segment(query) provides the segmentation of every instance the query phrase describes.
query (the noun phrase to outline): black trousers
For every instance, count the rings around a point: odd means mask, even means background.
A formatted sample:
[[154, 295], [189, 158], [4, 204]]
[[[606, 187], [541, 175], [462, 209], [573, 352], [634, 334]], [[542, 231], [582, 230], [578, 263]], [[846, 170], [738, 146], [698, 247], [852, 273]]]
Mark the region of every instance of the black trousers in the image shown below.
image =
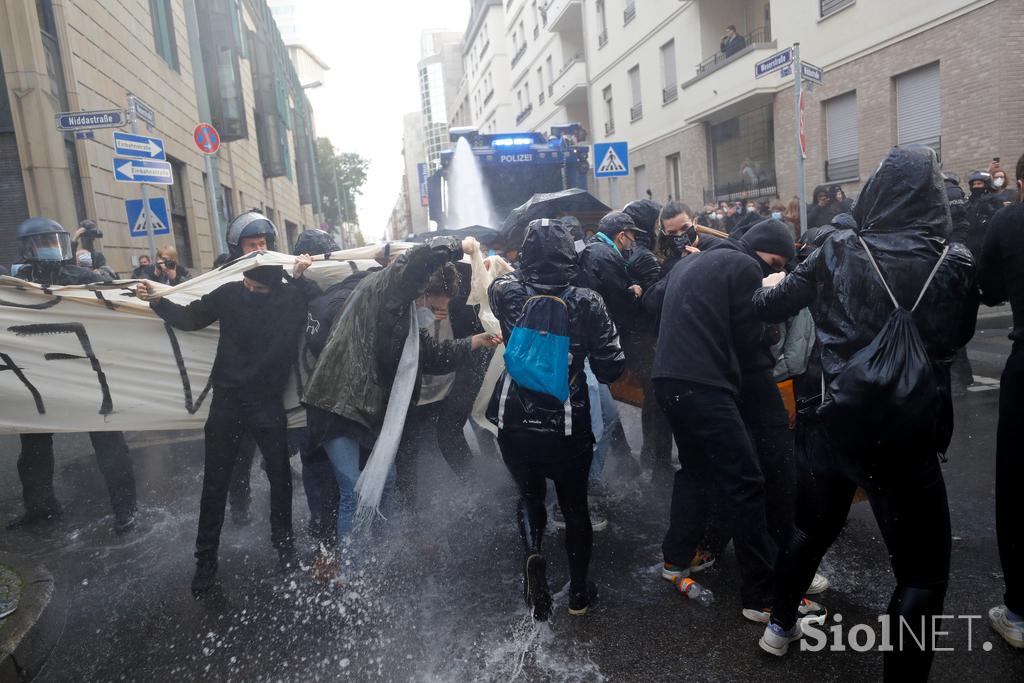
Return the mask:
[[239, 445], [244, 434], [250, 434], [262, 452], [271, 491], [271, 539], [275, 547], [281, 550], [291, 549], [293, 542], [291, 515], [292, 483], [286, 432], [286, 417], [281, 399], [243, 397], [236, 393], [215, 390], [205, 428], [205, 455], [203, 484], [195, 555], [198, 561], [211, 561], [216, 559], [232, 472], [238, 459]]
[[651, 335], [638, 333], [626, 342], [624, 347], [627, 367], [640, 383], [644, 392], [644, 400], [641, 409], [641, 420], [643, 439], [641, 450], [641, 458], [644, 463], [657, 473], [666, 475], [672, 472], [671, 454], [672, 442], [672, 431], [667, 419], [659, 407], [651, 379], [655, 350], [656, 339]]
[[1014, 344], [1001, 378], [996, 464], [996, 523], [999, 552], [1006, 585], [1004, 601], [1008, 609], [1019, 615], [1024, 615], [1024, 533], [1020, 527], [1019, 496], [1024, 483], [1024, 342], [1019, 341]]
[[411, 510], [415, 508], [417, 497], [417, 480], [419, 453], [434, 442], [454, 473], [461, 479], [466, 479], [471, 465], [472, 454], [462, 430], [465, 420], [454, 419], [446, 400], [420, 406], [412, 406], [407, 415], [402, 438], [396, 458], [396, 488], [404, 506]]
[[[950, 519], [944, 481], [934, 448], [920, 445], [925, 439], [867, 454], [824, 454], [820, 467], [815, 459], [800, 469], [795, 530], [790, 545], [780, 551], [775, 569], [776, 595], [772, 620], [787, 629], [796, 622], [798, 605], [822, 558], [844, 526], [858, 484], [867, 490], [871, 506], [888, 551], [897, 583], [888, 608], [894, 645], [898, 642], [902, 618], [920, 640], [924, 616], [926, 646], [931, 643], [931, 615], [941, 615], [949, 573], [951, 545]], [[884, 654], [885, 680], [926, 680], [933, 652], [917, 648], [910, 636], [904, 638], [904, 647]], [[831, 450], [840, 450], [833, 440]]]
[[712, 503], [719, 494], [722, 498], [723, 527], [734, 529], [736, 553], [742, 580], [741, 596], [744, 607], [760, 609], [772, 604], [772, 559], [774, 551], [767, 529], [765, 506], [765, 481], [741, 417], [736, 397], [724, 389], [677, 380], [654, 379], [657, 398], [671, 425], [681, 459], [681, 469], [675, 473], [668, 529], [662, 547], [665, 561], [677, 565], [688, 566], [708, 527]]
[[520, 498], [517, 508], [518, 525], [526, 554], [540, 554], [547, 518], [545, 501], [547, 489], [546, 479], [551, 479], [554, 484], [559, 505], [566, 523], [565, 546], [568, 555], [571, 589], [581, 591], [586, 590], [593, 535], [587, 497], [590, 465], [593, 454], [593, 436], [569, 437], [502, 430], [497, 438], [503, 459], [520, 492]]
[[[54, 468], [53, 435], [49, 433], [20, 434], [21, 449], [17, 463], [18, 470], [22, 485], [24, 505], [29, 513], [52, 513], [59, 509], [54, 490]], [[133, 466], [123, 432], [90, 432], [89, 436], [96, 455], [97, 463], [104, 478], [115, 514], [127, 514], [136, 508], [136, 491]]]
[[251, 502], [251, 470], [257, 449], [256, 442], [250, 433], [244, 433], [239, 443], [238, 453], [229, 488], [229, 502], [232, 510], [247, 510]]

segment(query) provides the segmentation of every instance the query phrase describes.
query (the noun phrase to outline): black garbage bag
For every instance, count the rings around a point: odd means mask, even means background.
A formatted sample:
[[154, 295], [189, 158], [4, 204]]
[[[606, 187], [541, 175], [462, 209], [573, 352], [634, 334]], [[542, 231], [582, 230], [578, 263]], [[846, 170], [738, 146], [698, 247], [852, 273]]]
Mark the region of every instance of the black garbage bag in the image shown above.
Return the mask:
[[861, 450], [873, 446], [903, 442], [914, 439], [934, 437], [943, 409], [938, 379], [913, 318], [913, 313], [949, 251], [947, 246], [926, 281], [913, 307], [909, 310], [901, 306], [885, 281], [866, 243], [860, 241], [895, 307], [885, 324], [871, 342], [854, 354], [830, 384], [818, 412], [829, 428], [851, 450]]

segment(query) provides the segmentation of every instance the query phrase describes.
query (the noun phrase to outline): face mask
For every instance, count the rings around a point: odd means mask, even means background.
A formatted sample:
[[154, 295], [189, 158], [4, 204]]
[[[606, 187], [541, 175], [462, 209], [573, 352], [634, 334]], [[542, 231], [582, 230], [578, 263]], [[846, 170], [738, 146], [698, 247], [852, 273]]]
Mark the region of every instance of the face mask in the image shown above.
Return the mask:
[[269, 293], [257, 293], [243, 287], [242, 298], [244, 305], [260, 305], [266, 301], [269, 297]]
[[87, 253], [79, 257], [79, 265], [86, 268], [92, 268], [93, 266], [92, 255]]
[[782, 272], [782, 268], [775, 267], [764, 260], [759, 256], [755, 254], [761, 268], [763, 276], [766, 277], [774, 273]]
[[36, 249], [37, 259], [43, 261], [62, 261], [62, 253], [60, 247], [41, 247]]
[[971, 197], [974, 198], [980, 197], [981, 195], [985, 194], [986, 190], [984, 187], [976, 188], [972, 187], [970, 191]]
[[771, 213], [771, 218], [774, 220], [778, 221], [782, 220], [782, 213], [777, 211]]
[[998, 189], [1003, 187], [1005, 183], [1005, 179], [1002, 177], [998, 177], [993, 179], [992, 183], [994, 187]]
[[417, 306], [416, 311], [417, 324], [421, 328], [427, 328], [435, 322], [435, 316], [433, 312], [429, 307]]

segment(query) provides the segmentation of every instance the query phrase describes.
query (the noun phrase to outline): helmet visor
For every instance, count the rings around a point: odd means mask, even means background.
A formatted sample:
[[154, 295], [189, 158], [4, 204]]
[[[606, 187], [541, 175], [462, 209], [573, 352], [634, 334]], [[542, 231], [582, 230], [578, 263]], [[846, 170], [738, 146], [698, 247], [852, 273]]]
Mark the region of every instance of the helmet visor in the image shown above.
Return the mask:
[[73, 260], [73, 253], [70, 235], [64, 231], [32, 235], [22, 238], [22, 259], [26, 261], [51, 262], [61, 262]]

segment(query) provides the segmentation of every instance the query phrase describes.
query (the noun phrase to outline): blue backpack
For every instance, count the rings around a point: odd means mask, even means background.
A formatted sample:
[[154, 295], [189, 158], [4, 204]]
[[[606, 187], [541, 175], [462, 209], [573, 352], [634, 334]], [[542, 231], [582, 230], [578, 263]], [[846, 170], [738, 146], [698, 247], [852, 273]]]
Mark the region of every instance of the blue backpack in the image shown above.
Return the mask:
[[537, 294], [532, 294], [525, 304], [520, 319], [512, 331], [504, 353], [504, 360], [508, 374], [520, 387], [551, 396], [563, 403], [569, 398], [569, 349], [570, 345], [568, 308], [564, 300], [558, 296]]

